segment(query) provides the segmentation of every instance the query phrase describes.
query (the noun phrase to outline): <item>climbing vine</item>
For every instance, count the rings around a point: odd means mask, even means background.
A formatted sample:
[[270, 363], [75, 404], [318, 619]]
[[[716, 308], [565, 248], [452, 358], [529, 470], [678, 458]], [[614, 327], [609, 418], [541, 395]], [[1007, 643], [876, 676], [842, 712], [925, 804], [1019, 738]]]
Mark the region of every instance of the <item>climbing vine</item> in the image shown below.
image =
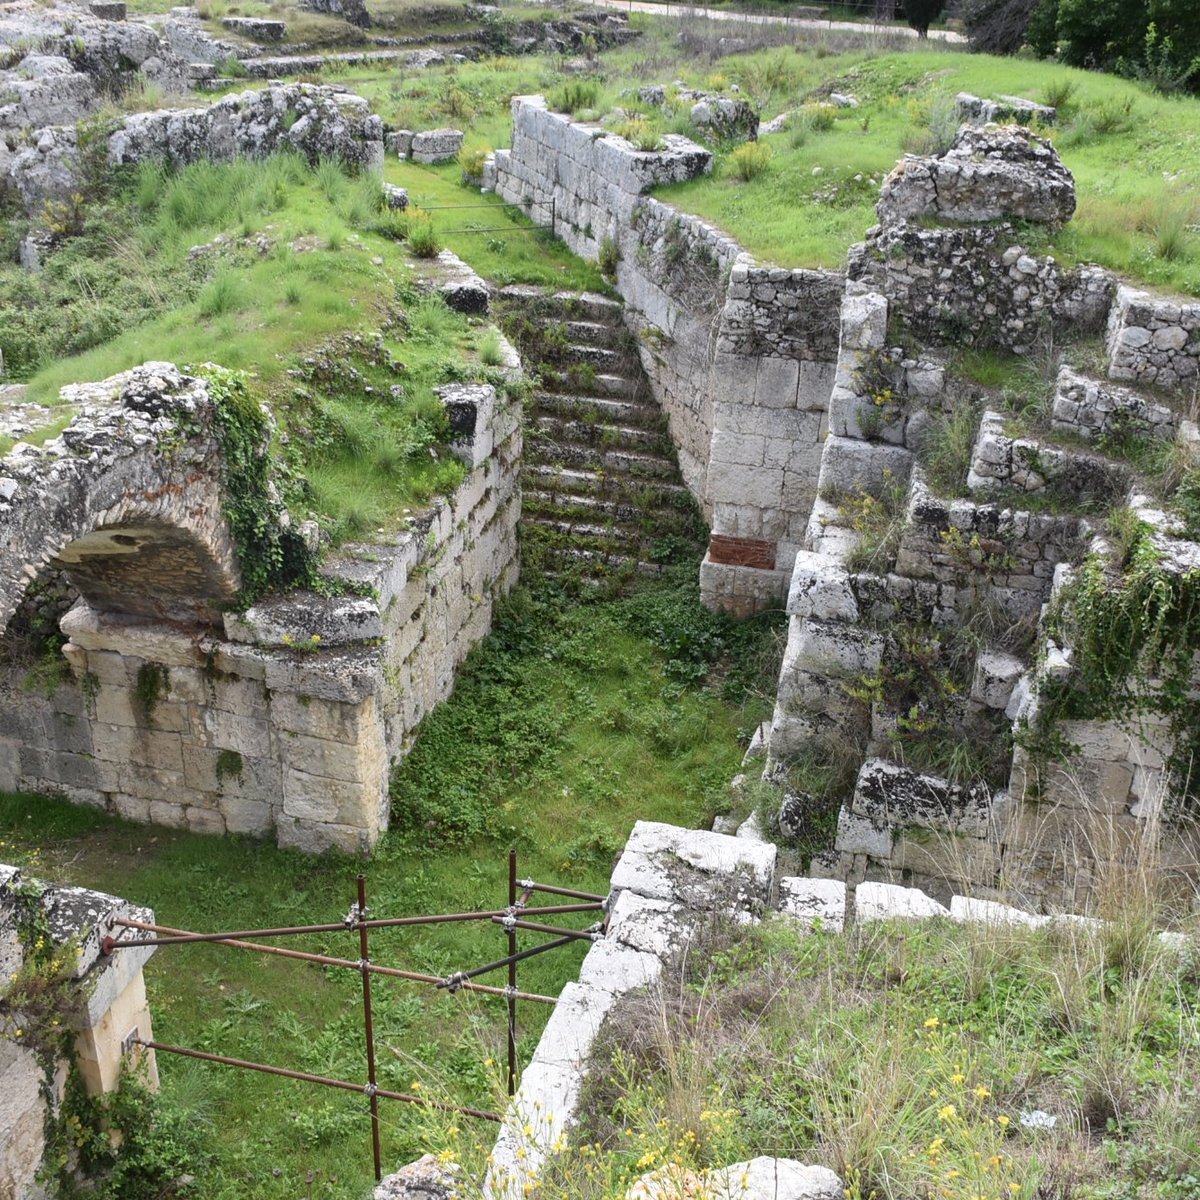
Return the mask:
[[206, 363], [196, 373], [206, 381], [213, 405], [216, 430], [225, 459], [225, 514], [236, 545], [243, 584], [238, 603], [244, 608], [268, 591], [317, 584], [316, 557], [296, 531], [282, 525], [283, 506], [270, 487], [269, 427], [266, 417], [248, 389], [246, 375]]
[[1057, 721], [1073, 719], [1114, 720], [1142, 713], [1165, 719], [1174, 748], [1170, 765], [1179, 796], [1200, 797], [1193, 761], [1200, 749], [1200, 698], [1192, 687], [1196, 656], [1200, 649], [1200, 568], [1184, 569], [1168, 560], [1147, 524], [1139, 522], [1130, 534], [1121, 570], [1097, 553], [1086, 560], [1050, 615], [1048, 630], [1051, 639], [1074, 650], [1073, 668], [1069, 679], [1044, 689], [1038, 724], [1043, 730], [1052, 729]]

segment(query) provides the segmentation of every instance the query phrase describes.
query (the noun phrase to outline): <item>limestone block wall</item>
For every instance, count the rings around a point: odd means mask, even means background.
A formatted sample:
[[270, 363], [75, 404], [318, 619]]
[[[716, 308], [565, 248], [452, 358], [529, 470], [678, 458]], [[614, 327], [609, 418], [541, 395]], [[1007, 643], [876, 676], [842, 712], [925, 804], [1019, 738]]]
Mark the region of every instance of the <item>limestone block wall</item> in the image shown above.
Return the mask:
[[115, 918], [153, 923], [154, 914], [115, 897], [81, 888], [42, 884], [15, 867], [0, 864], [0, 996], [9, 988], [34, 953], [29, 944], [31, 928], [44, 938], [41, 954], [71, 944], [75, 954], [69, 987], [72, 1003], [73, 1061], [41, 1052], [36, 1015], [11, 1008], [0, 1021], [0, 1194], [15, 1200], [31, 1200], [46, 1195], [37, 1177], [46, 1147], [46, 1129], [63, 1097], [69, 1070], [76, 1069], [89, 1095], [98, 1095], [116, 1088], [123, 1066], [138, 1064], [153, 1087], [158, 1085], [153, 1051], [126, 1054], [123, 1044], [131, 1034], [147, 1041], [153, 1038], [142, 969], [155, 950], [153, 946], [102, 954], [102, 938], [127, 932], [113, 924]]
[[0, 789], [55, 793], [135, 819], [211, 833], [273, 834], [280, 845], [309, 850], [367, 851], [388, 823], [387, 782], [390, 764], [407, 750], [419, 719], [452, 690], [455, 668], [490, 628], [493, 604], [516, 579], [520, 410], [488, 385], [449, 388], [444, 398], [459, 436], [453, 447], [470, 468], [464, 483], [389, 542], [345, 547], [328, 571], [371, 594], [331, 597], [296, 593], [267, 599], [242, 614], [226, 613], [220, 626], [187, 624], [81, 601], [62, 621], [70, 677], [54, 686], [31, 688], [27, 669], [10, 665], [0, 675]]
[[795, 270], [758, 266], [728, 235], [643, 194], [650, 188], [711, 169], [709, 152], [681, 138], [667, 137], [662, 152], [641, 152], [598, 126], [581, 125], [548, 110], [540, 96], [514, 99], [512, 148], [495, 154], [496, 192], [511, 202], [525, 204], [535, 222], [551, 224], [575, 251], [589, 258], [616, 251], [616, 284], [626, 302], [626, 320], [639, 335], [640, 356], [667, 419], [685, 480], [711, 520], [712, 538], [701, 576], [702, 595], [708, 604], [744, 614], [783, 602], [792, 561], [802, 541], [813, 498], [838, 345], [838, 307], [844, 280], [840, 272]]
[[1200, 374], [1200, 303], [1156, 296], [1123, 284], [1118, 288], [1106, 330], [1110, 378], [1148, 383], [1168, 388], [1194, 382]]

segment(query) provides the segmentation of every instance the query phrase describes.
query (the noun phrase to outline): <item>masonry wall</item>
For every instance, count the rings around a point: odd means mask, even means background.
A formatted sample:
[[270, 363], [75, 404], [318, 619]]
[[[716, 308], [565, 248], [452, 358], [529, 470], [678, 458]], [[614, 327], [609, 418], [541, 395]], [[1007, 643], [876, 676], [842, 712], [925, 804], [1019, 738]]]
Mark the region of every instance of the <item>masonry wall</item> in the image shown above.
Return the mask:
[[685, 139], [668, 135], [661, 151], [642, 152], [607, 131], [548, 111], [540, 96], [514, 99], [512, 148], [496, 153], [496, 191], [507, 201], [525, 205], [533, 220], [553, 227], [572, 249], [588, 258], [616, 251], [616, 284], [625, 301], [627, 322], [638, 335], [641, 359], [667, 419], [685, 480], [711, 522], [712, 537], [701, 575], [702, 596], [707, 604], [744, 614], [781, 604], [812, 504], [838, 345], [838, 308], [844, 277], [840, 272], [791, 270], [759, 266], [728, 235], [645, 194], [654, 185], [688, 178], [711, 169], [710, 153]]
[[347, 548], [329, 569], [373, 591], [370, 597], [292, 594], [262, 602], [243, 614], [226, 614], [222, 631], [77, 604], [62, 621], [69, 677], [53, 686], [38, 684], [26, 665], [9, 664], [0, 675], [0, 789], [54, 793], [134, 819], [210, 833], [273, 834], [280, 845], [309, 850], [367, 851], [388, 823], [388, 767], [408, 749], [418, 721], [452, 690], [455, 669], [490, 628], [493, 604], [516, 580], [520, 411], [486, 386], [457, 387], [446, 398], [464, 429], [454, 447], [471, 469], [464, 483], [392, 541]]
[[47, 1124], [54, 1120], [50, 1106], [62, 1101], [70, 1070], [75, 1069], [88, 1095], [97, 1095], [116, 1089], [124, 1066], [139, 1064], [151, 1086], [158, 1086], [153, 1050], [128, 1056], [122, 1043], [131, 1034], [147, 1041], [153, 1038], [142, 967], [155, 952], [153, 946], [102, 954], [102, 938], [127, 932], [112, 923], [118, 918], [153, 923], [153, 911], [135, 907], [118, 898], [82, 888], [43, 884], [11, 866], [0, 864], [0, 998], [28, 960], [27, 930], [36, 926], [54, 950], [73, 942], [76, 950], [68, 985], [74, 1035], [73, 1056], [48, 1058], [39, 1048], [39, 1032], [34, 1027], [35, 1016], [8, 1005], [0, 1019], [0, 1194], [11, 1200], [38, 1200], [48, 1194], [37, 1177], [45, 1154]]

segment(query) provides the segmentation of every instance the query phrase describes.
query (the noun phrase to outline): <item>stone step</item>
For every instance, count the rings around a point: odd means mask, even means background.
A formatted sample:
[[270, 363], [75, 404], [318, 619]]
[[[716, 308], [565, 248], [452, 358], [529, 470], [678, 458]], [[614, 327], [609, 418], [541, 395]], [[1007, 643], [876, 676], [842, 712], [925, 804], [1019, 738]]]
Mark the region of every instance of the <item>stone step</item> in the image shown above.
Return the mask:
[[665, 419], [660, 408], [652, 403], [635, 400], [612, 399], [604, 397], [539, 391], [534, 394], [527, 411], [572, 419], [594, 417], [599, 420], [625, 425], [665, 428]]
[[591, 534], [601, 531], [629, 542], [650, 543], [665, 537], [698, 538], [696, 517], [692, 511], [676, 509], [668, 505], [642, 505], [630, 503], [623, 498], [611, 499], [526, 491], [523, 496], [522, 514], [532, 519], [569, 526]]
[[677, 475], [677, 468], [671, 460], [662, 456], [623, 449], [606, 449], [576, 442], [541, 442], [534, 437], [526, 440], [526, 461], [550, 465], [557, 464], [594, 471], [601, 471], [645, 479], [670, 479]]
[[584, 378], [576, 378], [569, 372], [548, 368], [542, 372], [542, 387], [544, 391], [575, 396], [584, 390], [590, 395], [607, 398], [635, 399], [648, 394], [648, 389], [640, 374], [594, 370]]
[[[574, 541], [570, 544], [541, 543], [538, 548], [543, 559], [551, 565], [548, 574], [556, 575], [555, 565], [562, 567], [568, 564], [580, 564], [594, 569], [593, 579], [621, 572], [651, 576], [662, 574], [662, 565], [640, 558], [635, 547], [607, 547], [584, 544]], [[526, 527], [526, 536], [538, 534], [539, 528], [534, 522]]]
[[563, 325], [566, 335], [572, 343], [610, 349], [621, 349], [628, 345], [628, 335], [623, 326], [583, 320], [564, 320]]
[[[557, 492], [550, 487], [523, 487], [522, 511], [553, 515], [562, 512], [578, 513], [583, 520], [605, 518], [615, 522], [636, 523], [642, 520], [648, 511], [656, 511], [655, 527], [670, 525], [688, 526], [694, 518], [689, 508], [680, 507], [677, 492], [647, 484], [644, 488], [638, 489], [636, 504], [624, 496], [612, 498], [565, 490]], [[538, 484], [547, 483], [545, 479], [535, 479]]]
[[[522, 472], [522, 479], [531, 481], [538, 488], [553, 494], [565, 494], [611, 500], [614, 494], [627, 495], [624, 480], [601, 471], [552, 463], [536, 463], [526, 459]], [[689, 503], [685, 487], [664, 478], [647, 479], [639, 485], [637, 494], [640, 501], [644, 492], [658, 499], [663, 506], [684, 507]]]
[[499, 289], [498, 298], [502, 306], [506, 300], [515, 306], [536, 306], [535, 311], [549, 318], [568, 321], [583, 320], [614, 327], [623, 325], [623, 306], [620, 301], [589, 292], [577, 293], [564, 291], [551, 293], [535, 285], [516, 284]]
[[633, 426], [565, 419], [555, 416], [535, 416], [529, 426], [530, 445], [541, 438], [559, 444], [565, 442], [583, 443], [607, 449], [620, 448], [666, 454], [670, 448], [669, 439], [662, 432]]
[[598, 372], [622, 374], [627, 360], [626, 355], [613, 350], [578, 342], [570, 342], [562, 352], [560, 361], [570, 364], [590, 365]]

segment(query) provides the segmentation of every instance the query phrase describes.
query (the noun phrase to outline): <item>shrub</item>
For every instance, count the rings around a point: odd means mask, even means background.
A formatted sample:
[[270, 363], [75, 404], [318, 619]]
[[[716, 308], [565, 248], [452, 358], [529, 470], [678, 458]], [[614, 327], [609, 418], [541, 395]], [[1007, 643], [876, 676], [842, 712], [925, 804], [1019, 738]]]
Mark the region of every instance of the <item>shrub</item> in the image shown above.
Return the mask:
[[614, 132], [643, 152], [652, 152], [662, 149], [663, 143], [658, 131], [643, 117], [635, 115], [614, 128]]
[[419, 257], [430, 259], [437, 256], [441, 248], [433, 228], [432, 220], [426, 217], [412, 221], [409, 226], [408, 243], [411, 252]]
[[600, 95], [600, 88], [596, 82], [588, 80], [576, 80], [565, 83], [546, 97], [551, 110], [573, 114], [586, 109], [593, 109], [597, 107]]
[[485, 163], [491, 151], [488, 147], [478, 147], [472, 150], [463, 152], [460, 156], [459, 161], [461, 166], [463, 182], [467, 184], [476, 185], [482, 179]]
[[619, 245], [613, 237], [605, 237], [600, 243], [597, 260], [600, 271], [608, 279], [615, 280], [620, 256]]
[[946, 0], [905, 0], [905, 12], [909, 26], [917, 31], [919, 39], [927, 38], [929, 25], [940, 16], [945, 7]]
[[208, 318], [224, 315], [238, 308], [242, 299], [242, 288], [236, 276], [228, 272], [219, 272], [201, 293], [198, 299], [198, 311], [201, 316]]
[[735, 175], [743, 181], [749, 181], [766, 171], [770, 163], [771, 155], [769, 148], [759, 142], [747, 142], [736, 148], [729, 156], [730, 165]]
[[504, 359], [502, 348], [498, 332], [494, 329], [489, 329], [484, 336], [479, 345], [479, 354], [481, 362], [487, 366], [498, 367], [503, 365]]

